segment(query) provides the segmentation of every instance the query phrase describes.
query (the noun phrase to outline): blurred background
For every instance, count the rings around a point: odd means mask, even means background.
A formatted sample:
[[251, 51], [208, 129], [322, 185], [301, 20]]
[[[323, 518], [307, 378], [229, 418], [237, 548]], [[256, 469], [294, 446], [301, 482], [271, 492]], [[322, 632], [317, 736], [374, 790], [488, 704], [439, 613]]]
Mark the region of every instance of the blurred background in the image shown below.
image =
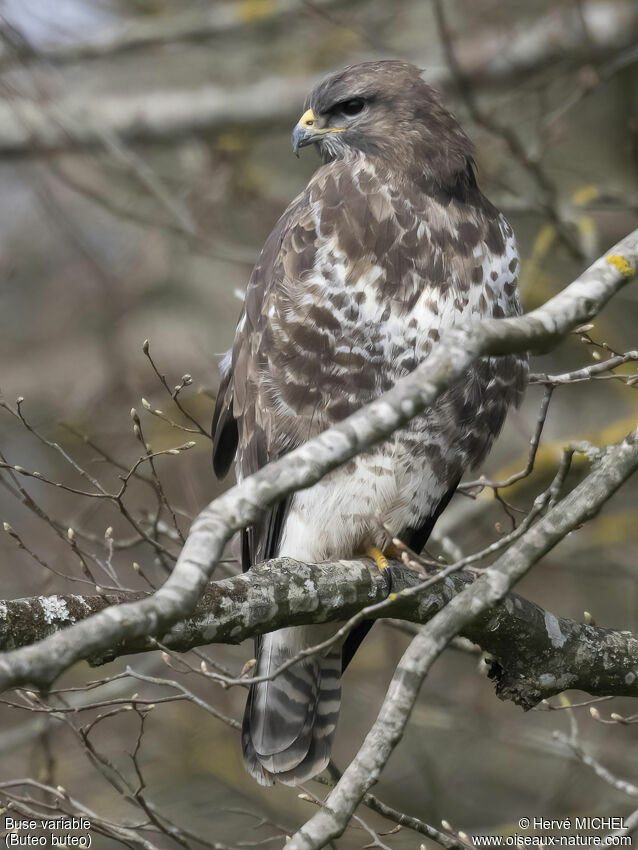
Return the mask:
[[[272, 226], [318, 165], [314, 151], [293, 157], [289, 140], [307, 92], [326, 71], [370, 58], [399, 58], [419, 64], [476, 143], [479, 184], [514, 224], [522, 260], [521, 289], [527, 310], [565, 287], [591, 261], [638, 225], [638, 7], [634, 0], [439, 0], [220, 0], [216, 2], [146, 0], [3, 0], [0, 16], [0, 460], [47, 478], [41, 482], [6, 467], [0, 471], [0, 517], [11, 529], [0, 538], [1, 599], [66, 592], [95, 593], [95, 584], [142, 590], [162, 582], [193, 516], [224, 487], [213, 479], [208, 436], [221, 354], [230, 346], [251, 266]], [[587, 709], [524, 712], [497, 699], [476, 654], [451, 648], [442, 655], [428, 678], [408, 731], [376, 791], [384, 801], [436, 825], [443, 819], [467, 833], [514, 832], [519, 816], [626, 815], [638, 806], [617, 784], [603, 781], [551, 736], [577, 722], [584, 747], [616, 774], [638, 783], [636, 725], [596, 722]], [[148, 710], [136, 760], [146, 782], [144, 794], [162, 817], [208, 841], [227, 846], [279, 846], [314, 810], [290, 788], [261, 789], [243, 771], [238, 733], [189, 701], [177, 700]], [[120, 712], [96, 722], [90, 739], [111, 766], [90, 752], [76, 729], [99, 715], [98, 708], [56, 719], [19, 693], [12, 708], [0, 703], [0, 782], [30, 777], [50, 787], [61, 785], [96, 816], [126, 825], [148, 817], [123, 791], [118, 771], [136, 785], [133, 759], [140, 723], [137, 711]], [[572, 535], [524, 580], [517, 591], [560, 615], [582, 620], [587, 610], [599, 625], [638, 631], [638, 487], [626, 487], [592, 524]], [[611, 378], [558, 388], [552, 399], [533, 475], [507, 491], [509, 515], [487, 490], [476, 499], [456, 496], [439, 527], [464, 554], [480, 549], [517, 523], [554, 472], [564, 444], [579, 439], [601, 445], [619, 440], [635, 425], [638, 403], [631, 364]], [[374, 719], [408, 636], [378, 623], [345, 676], [343, 708], [335, 751], [338, 767], [347, 765]], [[573, 335], [550, 355], [533, 358], [534, 372], [561, 372], [637, 346], [638, 294], [634, 284], [622, 292], [586, 333]], [[180, 682], [227, 716], [240, 719], [245, 691], [221, 687], [159, 653], [119, 660], [94, 671], [81, 664], [61, 678], [60, 687], [73, 687], [126, 670]], [[543, 390], [532, 386], [522, 409], [514, 413], [482, 473], [497, 479], [525, 467]], [[72, 707], [105, 698], [162, 700], [175, 688], [119, 677], [96, 691], [72, 691], [49, 701]], [[238, 673], [253, 650], [247, 645], [206, 649], [207, 663]], [[144, 463], [116, 499], [125, 472], [145, 453], [144, 440], [156, 453], [195, 444]], [[635, 703], [618, 699], [598, 707], [602, 715], [635, 713]], [[382, 839], [393, 848], [412, 847], [421, 838], [405, 830]], [[368, 845], [369, 835], [354, 827], [337, 843], [341, 848]], [[394, 826], [362, 811], [367, 822], [382, 832]], [[95, 848], [117, 846], [116, 838], [94, 834]], [[165, 832], [152, 837], [158, 847], [176, 844]], [[52, 798], [36, 787], [31, 792], [40, 803]], [[224, 570], [236, 571], [232, 546]], [[587, 467], [576, 462], [570, 486]], [[181, 845], [202, 846], [183, 832]], [[187, 661], [198, 671], [201, 658], [189, 654]]]

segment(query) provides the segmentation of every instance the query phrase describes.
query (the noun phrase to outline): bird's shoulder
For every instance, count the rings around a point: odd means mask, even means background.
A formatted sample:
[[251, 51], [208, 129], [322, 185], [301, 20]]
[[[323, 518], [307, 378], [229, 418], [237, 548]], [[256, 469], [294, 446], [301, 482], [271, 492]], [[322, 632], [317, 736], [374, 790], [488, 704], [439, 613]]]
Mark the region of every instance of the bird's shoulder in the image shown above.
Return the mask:
[[[316, 228], [312, 220], [310, 201], [311, 183], [293, 199], [275, 225], [265, 242], [249, 278], [232, 346], [220, 363], [221, 379], [217, 395], [212, 425], [213, 445], [213, 464], [216, 475], [221, 478], [226, 475], [237, 450], [240, 439], [238, 420], [244, 420], [241, 441], [247, 443], [247, 432], [253, 435], [252, 444], [260, 446], [259, 456], [249, 464], [254, 470], [266, 462], [266, 441], [263, 437], [263, 429], [257, 429], [254, 421], [255, 405], [254, 395], [258, 374], [270, 343], [269, 320], [273, 311], [273, 297], [287, 279], [294, 280], [313, 262], [316, 252]], [[262, 435], [260, 440], [253, 438], [257, 434]]]

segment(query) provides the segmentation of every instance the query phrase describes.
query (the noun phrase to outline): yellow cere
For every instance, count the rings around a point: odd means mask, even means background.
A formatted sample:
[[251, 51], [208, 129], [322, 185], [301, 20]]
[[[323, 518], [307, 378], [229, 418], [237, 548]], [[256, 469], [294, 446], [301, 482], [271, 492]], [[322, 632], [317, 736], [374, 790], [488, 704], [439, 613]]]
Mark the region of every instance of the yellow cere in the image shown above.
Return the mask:
[[316, 118], [312, 109], [308, 109], [301, 117], [299, 120], [299, 125], [308, 130], [312, 130], [313, 133], [318, 134], [339, 133], [344, 132], [346, 128], [332, 128], [334, 127], [319, 128], [315, 127]]
[[301, 117], [299, 121], [300, 124], [305, 127], [310, 127], [314, 125], [315, 117], [312, 109], [308, 109]]

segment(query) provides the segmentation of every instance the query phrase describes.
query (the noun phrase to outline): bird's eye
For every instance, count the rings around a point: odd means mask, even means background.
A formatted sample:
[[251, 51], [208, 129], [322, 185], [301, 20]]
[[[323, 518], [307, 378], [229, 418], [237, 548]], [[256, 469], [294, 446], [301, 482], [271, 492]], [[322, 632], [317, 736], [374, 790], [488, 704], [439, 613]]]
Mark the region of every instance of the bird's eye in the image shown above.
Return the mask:
[[338, 105], [339, 111], [346, 116], [351, 117], [360, 113], [363, 109], [365, 104], [363, 98], [355, 98], [345, 101]]

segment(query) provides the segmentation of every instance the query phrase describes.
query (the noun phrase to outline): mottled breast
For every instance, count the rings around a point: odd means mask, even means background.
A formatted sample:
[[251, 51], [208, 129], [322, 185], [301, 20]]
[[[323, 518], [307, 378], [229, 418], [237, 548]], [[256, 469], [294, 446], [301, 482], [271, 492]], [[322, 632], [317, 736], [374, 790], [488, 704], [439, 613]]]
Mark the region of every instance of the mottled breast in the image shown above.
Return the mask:
[[511, 227], [476, 189], [461, 200], [444, 193], [427, 193], [416, 187], [394, 185], [364, 157], [324, 165], [309, 185], [298, 222], [283, 237], [266, 305], [267, 323], [263, 338], [267, 367], [262, 374], [266, 402], [297, 418], [302, 440], [321, 427], [342, 418], [386, 388], [427, 356], [446, 328], [469, 319], [515, 315], [520, 311], [516, 286], [518, 259]]

